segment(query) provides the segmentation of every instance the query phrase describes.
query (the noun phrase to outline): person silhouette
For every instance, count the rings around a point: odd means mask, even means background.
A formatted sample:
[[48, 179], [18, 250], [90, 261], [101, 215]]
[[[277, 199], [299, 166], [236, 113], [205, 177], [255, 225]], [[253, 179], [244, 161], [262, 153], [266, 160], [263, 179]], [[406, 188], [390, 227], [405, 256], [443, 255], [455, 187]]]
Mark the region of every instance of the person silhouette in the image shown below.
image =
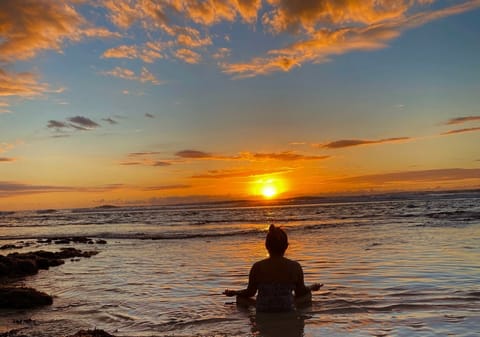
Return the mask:
[[[222, 293], [228, 296], [236, 296], [237, 304], [242, 305], [255, 305], [257, 312], [286, 312], [295, 310], [296, 307], [307, 305], [311, 303], [311, 293], [320, 289], [324, 284], [315, 283], [309, 286], [305, 286], [303, 270], [299, 263], [284, 257], [285, 252], [288, 247], [288, 237], [284, 230], [272, 224], [269, 228], [268, 232], [266, 236], [265, 245], [270, 257], [254, 263], [250, 270], [247, 288], [242, 290], [233, 290], [227, 289]], [[251, 299], [258, 292], [256, 300]]]

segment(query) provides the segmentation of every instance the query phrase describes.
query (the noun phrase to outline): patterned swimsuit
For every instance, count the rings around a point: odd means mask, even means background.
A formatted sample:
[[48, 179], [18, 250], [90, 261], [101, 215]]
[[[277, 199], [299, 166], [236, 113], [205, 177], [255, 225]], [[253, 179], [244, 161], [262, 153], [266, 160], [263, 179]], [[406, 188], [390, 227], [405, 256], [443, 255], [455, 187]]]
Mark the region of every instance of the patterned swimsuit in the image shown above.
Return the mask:
[[273, 283], [263, 283], [258, 286], [258, 294], [256, 300], [256, 308], [257, 312], [285, 312], [294, 310], [294, 302], [293, 291], [295, 287], [291, 284]]

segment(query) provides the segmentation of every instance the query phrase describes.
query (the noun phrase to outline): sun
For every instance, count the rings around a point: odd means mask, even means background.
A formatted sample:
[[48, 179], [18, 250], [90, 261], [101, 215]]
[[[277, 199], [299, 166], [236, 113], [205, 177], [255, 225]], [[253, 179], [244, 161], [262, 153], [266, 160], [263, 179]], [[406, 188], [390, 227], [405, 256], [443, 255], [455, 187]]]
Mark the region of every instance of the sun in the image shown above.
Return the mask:
[[286, 182], [282, 179], [276, 177], [274, 178], [261, 178], [251, 182], [252, 186], [251, 193], [254, 195], [263, 197], [265, 199], [274, 199], [287, 190], [286, 186]]
[[261, 192], [264, 197], [268, 199], [275, 197], [277, 194], [278, 193], [276, 187], [272, 185], [265, 185], [264, 187], [263, 185]]

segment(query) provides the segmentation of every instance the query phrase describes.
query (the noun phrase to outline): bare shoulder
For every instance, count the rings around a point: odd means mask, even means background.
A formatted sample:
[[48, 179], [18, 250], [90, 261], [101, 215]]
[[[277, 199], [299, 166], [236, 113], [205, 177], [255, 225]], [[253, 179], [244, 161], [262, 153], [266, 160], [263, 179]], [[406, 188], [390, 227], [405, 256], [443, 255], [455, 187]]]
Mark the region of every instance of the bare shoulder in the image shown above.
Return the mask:
[[298, 270], [302, 270], [301, 264], [298, 262], [297, 261], [285, 258], [292, 269]]

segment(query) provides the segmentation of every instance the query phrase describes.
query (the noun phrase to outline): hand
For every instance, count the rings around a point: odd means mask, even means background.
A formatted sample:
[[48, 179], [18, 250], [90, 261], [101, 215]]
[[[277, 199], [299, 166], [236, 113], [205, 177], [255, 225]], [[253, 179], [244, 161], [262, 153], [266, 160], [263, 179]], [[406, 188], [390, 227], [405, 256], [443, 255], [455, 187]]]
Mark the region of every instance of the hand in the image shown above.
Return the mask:
[[223, 293], [225, 295], [230, 297], [233, 296], [237, 295], [237, 291], [233, 290], [226, 289]]
[[318, 291], [323, 285], [324, 284], [315, 283], [313, 284], [309, 287], [311, 291]]

